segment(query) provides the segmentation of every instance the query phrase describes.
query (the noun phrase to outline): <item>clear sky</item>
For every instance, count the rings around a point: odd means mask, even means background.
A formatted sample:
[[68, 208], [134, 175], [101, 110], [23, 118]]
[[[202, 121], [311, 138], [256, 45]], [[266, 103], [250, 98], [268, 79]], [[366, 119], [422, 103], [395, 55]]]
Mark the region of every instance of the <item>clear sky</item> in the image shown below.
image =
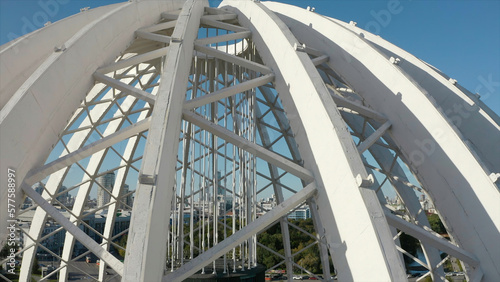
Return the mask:
[[[359, 27], [366, 28], [441, 70], [473, 93], [478, 93], [483, 97], [483, 101], [498, 114], [500, 109], [500, 0], [445, 0], [437, 1], [405, 0], [282, 0], [280, 1], [303, 7], [311, 6], [316, 8], [316, 12], [348, 22], [352, 20], [357, 22]], [[4, 44], [15, 38], [42, 26], [47, 21], [54, 22], [68, 16], [79, 12], [82, 7], [94, 8], [98, 6], [121, 2], [117, 0], [0, 0], [0, 44]], [[398, 5], [399, 13], [390, 15], [390, 19], [379, 16], [388, 10], [388, 5]], [[217, 5], [220, 1], [212, 0], [210, 5]]]

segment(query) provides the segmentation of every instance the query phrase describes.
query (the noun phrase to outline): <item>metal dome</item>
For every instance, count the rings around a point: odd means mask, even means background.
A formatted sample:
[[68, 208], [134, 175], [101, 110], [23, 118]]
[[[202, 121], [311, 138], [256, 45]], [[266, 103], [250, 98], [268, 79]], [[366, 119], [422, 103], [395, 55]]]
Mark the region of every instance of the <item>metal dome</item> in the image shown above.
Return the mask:
[[[422, 266], [433, 280], [446, 279], [442, 264], [452, 257], [462, 261], [469, 281], [496, 281], [500, 272], [500, 210], [499, 176], [500, 166], [500, 118], [477, 98], [428, 64], [401, 49], [351, 23], [345, 23], [302, 8], [274, 2], [244, 1], [225, 1], [217, 8], [209, 7], [207, 1], [166, 0], [162, 1], [134, 1], [87, 10], [37, 31], [0, 50], [2, 77], [0, 124], [1, 173], [8, 171], [17, 188], [2, 185], [1, 199], [15, 199], [16, 211], [4, 213], [12, 202], [2, 201], [0, 219], [2, 240], [8, 239], [8, 226], [16, 223], [25, 240], [16, 254], [22, 258], [19, 281], [29, 281], [38, 249], [60, 261], [49, 275], [65, 282], [73, 271], [88, 274], [75, 263], [90, 254], [100, 258], [98, 281], [182, 281], [218, 259], [224, 260], [225, 273], [257, 266], [257, 253], [263, 249], [280, 259], [290, 281], [296, 268], [319, 276], [297, 263], [298, 253], [291, 246], [290, 229], [297, 229], [315, 240], [310, 246], [317, 246], [325, 281], [331, 279], [330, 257], [341, 281], [351, 281], [402, 281], [406, 279], [405, 256]], [[418, 197], [425, 197], [435, 208], [451, 238], [447, 239], [432, 231]], [[283, 254], [258, 242], [258, 234], [279, 223]], [[288, 220], [290, 213], [307, 205], [314, 223], [314, 234], [303, 230]], [[400, 246], [399, 239], [403, 232], [419, 240], [426, 261], [414, 256]], [[58, 253], [50, 250], [48, 240], [58, 233], [64, 241]], [[387, 204], [387, 193], [396, 195], [399, 209]], [[130, 214], [130, 227], [119, 225], [125, 212]], [[264, 207], [258, 199], [272, 197], [275, 204]], [[124, 262], [110, 249], [123, 251]], [[24, 195], [32, 201], [32, 205], [22, 205]], [[126, 235], [126, 247], [116, 241]], [[89, 200], [97, 195], [99, 204]]]

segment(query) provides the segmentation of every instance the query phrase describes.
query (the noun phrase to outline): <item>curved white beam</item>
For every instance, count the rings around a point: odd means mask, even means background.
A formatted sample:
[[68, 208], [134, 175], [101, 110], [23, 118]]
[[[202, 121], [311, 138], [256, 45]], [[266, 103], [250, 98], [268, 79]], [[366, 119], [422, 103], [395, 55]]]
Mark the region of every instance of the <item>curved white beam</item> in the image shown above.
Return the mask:
[[[329, 18], [332, 21], [346, 28], [359, 35], [363, 33], [363, 37], [382, 53], [386, 56], [400, 59], [398, 66], [401, 70], [418, 83], [434, 100], [435, 105], [442, 108], [442, 114], [446, 115], [456, 128], [463, 135], [462, 139], [470, 141], [472, 145], [468, 150], [475, 151], [480, 157], [479, 162], [483, 162], [489, 172], [500, 173], [500, 146], [496, 146], [500, 143], [500, 117], [480, 100], [480, 96], [475, 95], [455, 82], [435, 68], [411, 54], [378, 36], [354, 26], [335, 19]], [[480, 92], [486, 100], [488, 94], [488, 88], [481, 84]], [[479, 77], [479, 83], [481, 78], [485, 81], [487, 78]], [[486, 134], [489, 138], [483, 138]]]
[[[106, 127], [104, 134], [104, 138], [96, 142], [95, 146], [87, 146], [75, 151], [76, 157], [80, 158], [82, 157], [91, 156], [82, 180], [83, 185], [79, 187], [77, 196], [72, 209], [72, 215], [69, 220], [76, 223], [77, 227], [79, 223], [78, 219], [82, 219], [81, 217], [84, 213], [85, 207], [87, 203], [87, 198], [92, 187], [89, 174], [94, 175], [98, 173], [102, 163], [108, 152], [108, 148], [114, 144], [135, 135], [148, 129], [150, 123], [149, 120], [143, 120], [122, 130], [119, 129], [125, 121], [125, 116], [110, 122]], [[73, 255], [73, 250], [76, 238], [71, 233], [66, 233], [62, 254], [62, 258], [67, 261], [70, 261]], [[120, 106], [126, 113], [134, 106], [137, 101], [133, 96], [127, 96]], [[60, 277], [60, 281], [67, 280], [68, 270], [66, 266], [61, 273]], [[122, 112], [116, 111], [113, 116], [122, 116]], [[132, 134], [125, 134], [130, 127], [130, 131], [136, 131]], [[74, 154], [67, 154], [70, 156]]]
[[[261, 120], [261, 127], [281, 133], [274, 141], [260, 139], [266, 149], [285, 140], [294, 161], [279, 158], [237, 136], [225, 134], [244, 149], [252, 149], [270, 161], [271, 178], [262, 172], [255, 172], [273, 183], [278, 203], [283, 201], [281, 187], [296, 192], [281, 181], [275, 163], [318, 185], [318, 197], [308, 200], [314, 217], [316, 232], [325, 239], [343, 280], [369, 279], [373, 274], [382, 279], [404, 280], [403, 268], [393, 244], [389, 222], [421, 239], [429, 267], [435, 278], [442, 276], [442, 269], [432, 269], [440, 262], [438, 250], [427, 246], [436, 244], [468, 263], [466, 267], [471, 280], [491, 280], [500, 275], [500, 247], [490, 243], [500, 240], [500, 209], [495, 174], [500, 168], [500, 119], [479, 100], [432, 67], [379, 38], [356, 28], [302, 9], [275, 3], [254, 3], [260, 1], [225, 1], [227, 10], [202, 7], [207, 4], [189, 0], [181, 13], [184, 0], [151, 0], [125, 3], [94, 10], [46, 27], [0, 49], [0, 59], [14, 57], [16, 51], [33, 52], [10, 65], [0, 64], [1, 71], [13, 83], [0, 85], [0, 142], [1, 170], [12, 166], [23, 189], [39, 203], [30, 228], [23, 256], [20, 280], [29, 280], [36, 246], [52, 235], [41, 236], [49, 213], [63, 226], [49, 234], [68, 229], [60, 268], [60, 281], [65, 281], [73, 253], [72, 248], [76, 238], [122, 274], [122, 266], [107, 251], [108, 243], [97, 244], [88, 236], [76, 229], [92, 184], [102, 165], [108, 162], [107, 151], [112, 149], [122, 160], [112, 196], [117, 200], [130, 160], [127, 156], [139, 145], [133, 136], [124, 154], [110, 147], [114, 141], [127, 138], [152, 124], [139, 178], [139, 187], [126, 256], [126, 281], [161, 280], [165, 264], [164, 243], [168, 241], [168, 218], [175, 191], [176, 160], [184, 163], [183, 182], [188, 169], [195, 175], [203, 171], [194, 169], [195, 159], [219, 156], [235, 160], [219, 150], [228, 144], [206, 146], [208, 152], [192, 160], [189, 168], [186, 157], [176, 159], [182, 111], [196, 104], [212, 103], [212, 123], [203, 119], [201, 132], [225, 135], [218, 125], [225, 118], [238, 119], [226, 110], [234, 105], [238, 115], [250, 117], [258, 111], [242, 100], [235, 105], [222, 100], [238, 92], [257, 87], [268, 90], [275, 85], [279, 94], [267, 101], [268, 91], [253, 98], [271, 108], [275, 120]], [[383, 125], [378, 131], [363, 127], [367, 119], [350, 126], [355, 136], [365, 139], [358, 151], [369, 150], [380, 167], [365, 166], [386, 174], [404, 201], [415, 226], [384, 214], [373, 190], [358, 187], [367, 174], [347, 128], [336, 106], [347, 107], [346, 111], [373, 119]], [[413, 191], [403, 186], [404, 176], [388, 148], [393, 149], [409, 167], [433, 200], [458, 248], [431, 237], [416, 226], [427, 222]], [[73, 188], [79, 188], [70, 221], [54, 208], [58, 188], [72, 178], [69, 168], [72, 163], [84, 170], [84, 180]], [[153, 104], [158, 97], [125, 84], [135, 85], [134, 76], [151, 80], [139, 82], [144, 90], [161, 84], [160, 98], [151, 123], [139, 123], [121, 131], [121, 122], [150, 114], [149, 105], [135, 110], [136, 97]], [[163, 44], [136, 37], [141, 34], [175, 26], [174, 35], [160, 40], [173, 45], [159, 50]], [[200, 22], [205, 27], [226, 28], [237, 33], [195, 41]], [[234, 46], [234, 55], [223, 52], [228, 46], [213, 49], [199, 44], [246, 37], [251, 38]], [[322, 80], [334, 85], [336, 80], [346, 85], [348, 92], [332, 86], [333, 91], [351, 98], [358, 95], [364, 106], [329, 93]], [[265, 75], [219, 91], [220, 75], [227, 76], [223, 81], [228, 86], [228, 75], [242, 82], [245, 76], [255, 78], [255, 71]], [[194, 52], [194, 61], [204, 62], [203, 81], [193, 80], [188, 84]], [[58, 140], [67, 148], [58, 160], [43, 166], [49, 153]], [[101, 131], [109, 121], [103, 140], [81, 149], [94, 130]], [[92, 74], [114, 88], [106, 94], [97, 87], [85, 92], [93, 83]], [[48, 175], [45, 192], [40, 197], [28, 186]], [[103, 235], [105, 241], [111, 237], [114, 217], [108, 217]], [[212, 258], [232, 244], [226, 241], [205, 255]], [[185, 267], [169, 277], [186, 277], [195, 270]], [[184, 103], [187, 94], [199, 91], [209, 94]], [[321, 243], [323, 268], [328, 269], [328, 251]], [[290, 276], [294, 264], [291, 249], [286, 249]], [[0, 212], [0, 239], [5, 239], [4, 216]], [[254, 263], [253, 255], [243, 255], [242, 265]], [[175, 253], [183, 249], [184, 237], [178, 228], [180, 236]], [[76, 161], [92, 155], [86, 168]], [[117, 71], [112, 80], [98, 71]], [[187, 111], [186, 118], [199, 122], [199, 116]], [[282, 216], [282, 234], [287, 236], [288, 225]], [[113, 215], [117, 205], [110, 203], [104, 207]], [[160, 12], [162, 17], [175, 20], [154, 25], [160, 18]], [[224, 105], [224, 118], [220, 117], [216, 106]], [[249, 128], [241, 129], [247, 133], [255, 129], [250, 118]], [[216, 175], [217, 164], [214, 160], [210, 174]], [[100, 280], [104, 278], [105, 263], [100, 267]], [[24, 43], [34, 39], [41, 40], [40, 45]], [[206, 176], [214, 189], [218, 181]], [[241, 193], [240, 197], [249, 202], [252, 196]], [[149, 58], [148, 64], [129, 66]], [[385, 133], [385, 138], [386, 144], [376, 140]], [[160, 68], [163, 73], [160, 81], [156, 75]], [[193, 265], [204, 265], [202, 257]], [[0, 199], [7, 193], [2, 185]], [[130, 58], [116, 62], [117, 56]], [[128, 45], [127, 54], [118, 56]], [[130, 59], [131, 53], [143, 54]], [[249, 204], [244, 210], [251, 215]], [[125, 26], [123, 18], [131, 19]], [[68, 69], [69, 63], [78, 67]]]
[[[126, 178], [127, 174], [130, 169], [127, 165], [133, 157], [135, 150], [136, 150], [140, 140], [140, 136], [136, 136], [129, 139], [123, 154], [123, 158], [120, 164], [121, 168], [117, 172], [114, 186], [112, 190], [112, 194], [113, 198], [123, 201], [123, 194], [122, 188], [125, 183]], [[105, 224], [103, 234], [103, 244], [105, 249], [109, 250], [111, 240], [110, 239], [113, 234], [115, 225], [115, 216], [107, 216]], [[99, 266], [99, 279], [103, 282], [105, 276], [107, 267], [105, 262], [101, 262]], [[120, 203], [113, 203], [108, 208], [108, 215], [114, 215], [120, 207]], [[138, 119], [138, 123], [143, 121], [150, 113], [150, 111], [145, 111], [140, 114]]]
[[[314, 13], [292, 6], [275, 3], [266, 3], [268, 7], [280, 15], [301, 42], [307, 42], [314, 48], [330, 56], [329, 67], [342, 74], [343, 79], [376, 111], [385, 116], [392, 124], [391, 137], [401, 148], [405, 160], [429, 194], [449, 231], [457, 244], [477, 257], [486, 280], [493, 280], [500, 276], [500, 245], [489, 244], [500, 240], [500, 193], [453, 126], [451, 120], [441, 112], [425, 90], [378, 50], [361, 37], [342, 26]], [[364, 79], [359, 79], [361, 73]]]
[[[92, 109], [88, 115], [79, 126], [85, 128], [89, 127], [88, 129], [79, 131], [74, 133], [66, 145], [67, 150], [71, 152], [78, 150], [86, 140], [90, 137], [92, 124], [92, 120], [100, 120], [109, 109], [111, 107], [111, 103], [101, 103]], [[45, 191], [41, 195], [50, 202], [54, 199], [49, 197], [51, 195], [55, 195], [62, 184], [70, 168], [68, 165], [64, 167], [60, 167], [58, 171], [52, 173], [45, 184]], [[28, 238], [27, 242], [31, 243], [31, 238], [38, 240], [40, 237], [43, 231], [47, 214], [42, 208], [37, 207], [29, 231], [30, 236]], [[36, 252], [36, 247], [33, 247], [26, 250], [23, 254], [23, 258], [21, 266], [20, 279], [23, 280], [30, 279], [32, 266]], [[111, 99], [113, 93], [109, 92], [103, 95], [105, 99]], [[63, 159], [69, 153], [65, 150], [60, 154], [60, 159]], [[32, 178], [35, 182], [29, 182], [30, 178], [24, 181], [30, 186], [34, 184], [37, 180]], [[91, 97], [95, 92], [100, 93], [100, 89], [97, 90], [91, 89]], [[44, 166], [29, 172], [39, 171], [37, 169], [43, 169]]]
[[25, 185], [22, 188], [25, 193], [31, 198], [41, 207], [56, 221], [70, 233], [80, 242], [97, 256], [104, 261], [110, 265], [117, 273], [122, 274], [123, 272], [123, 264], [116, 258], [111, 254], [104, 249], [96, 242], [86, 234], [78, 227], [66, 218], [53, 206], [49, 203], [30, 187]]
[[[130, 5], [127, 3], [118, 3], [120, 4], [110, 5], [88, 10], [48, 25], [5, 44], [0, 47], [0, 65], [2, 77], [0, 84], [0, 109], [2, 109], [19, 88], [50, 55], [54, 53], [54, 47], [60, 47], [76, 33], [90, 22], [97, 20], [106, 14], [121, 6]], [[54, 10], [61, 8], [56, 1], [54, 4]], [[26, 29], [30, 27], [26, 23]]]
[[[398, 196], [402, 199], [409, 214], [419, 225], [429, 227], [430, 225], [428, 221], [426, 213], [422, 209], [414, 190], [408, 187], [399, 181], [395, 181], [389, 176], [389, 181], [394, 188]], [[396, 176], [405, 181], [408, 180], [404, 170], [398, 163], [394, 161], [395, 156], [387, 149], [380, 146], [371, 146], [369, 149], [370, 154], [373, 156], [382, 169]], [[443, 267], [435, 268], [441, 261], [439, 250], [422, 243], [422, 248], [427, 261], [430, 266], [431, 274], [432, 278], [442, 276], [444, 277], [444, 272]], [[358, 116], [352, 115], [344, 115], [344, 119], [352, 130], [364, 138], [372, 135], [374, 130], [369, 127], [364, 127], [363, 125], [364, 119]]]
[[[121, 281], [159, 281], [163, 275], [163, 270], [165, 266], [167, 235], [169, 231], [169, 222], [164, 218], [170, 218], [171, 202], [176, 193], [172, 189], [174, 185], [174, 177], [182, 112], [182, 107], [185, 97], [192, 60], [194, 41], [196, 39], [200, 23], [200, 19], [208, 2], [202, 1], [188, 0], [184, 4], [171, 37], [179, 39], [171, 43], [161, 76], [161, 82], [152, 115], [152, 119], [142, 163], [127, 243], [125, 271]], [[153, 183], [147, 183], [141, 180], [150, 177], [154, 179]], [[133, 255], [141, 253], [141, 256]]]
[[[70, 29], [67, 34], [73, 34], [64, 42], [65, 50], [51, 53], [37, 69], [12, 96], [0, 112], [0, 153], [2, 160], [0, 167], [1, 171], [7, 171], [7, 167], [15, 168], [19, 179], [23, 179], [28, 171], [35, 167], [43, 165], [68, 120], [94, 82], [91, 75], [97, 67], [113, 60], [134, 37], [134, 31], [145, 25], [150, 25], [160, 18], [161, 11], [171, 10], [180, 6], [180, 1], [140, 1], [114, 6], [99, 17], [84, 26], [76, 33]], [[6, 213], [0, 213], [0, 244], [6, 237]], [[17, 188], [16, 201], [20, 206], [22, 202], [22, 190]], [[3, 185], [0, 192], [0, 197], [6, 198], [7, 190]], [[132, 19], [123, 25], [123, 17]], [[52, 29], [40, 30], [41, 34]], [[68, 68], [68, 64], [79, 67]], [[16, 130], [19, 126], [23, 126], [23, 130]], [[4, 208], [3, 201], [0, 207]], [[42, 50], [37, 52], [46, 52]]]
[[[364, 189], [360, 189], [354, 178], [359, 174], [363, 178], [368, 177], [358, 153], [354, 154], [357, 150], [337, 109], [326, 87], [307, 54], [296, 50], [295, 46], [301, 45], [282, 21], [262, 4], [251, 1], [224, 1], [221, 6], [239, 15], [239, 23], [253, 31], [252, 38], [264, 62], [274, 70], [276, 76], [275, 83], [303, 158], [305, 162], [304, 166], [313, 172], [318, 186], [318, 195], [316, 199], [322, 223], [330, 229], [326, 236], [335, 265], [342, 270], [338, 279], [351, 280], [368, 280], [374, 275], [383, 280], [401, 280], [406, 278], [405, 271], [393, 242], [392, 236], [375, 193]], [[370, 246], [370, 252], [366, 252], [366, 246]]]

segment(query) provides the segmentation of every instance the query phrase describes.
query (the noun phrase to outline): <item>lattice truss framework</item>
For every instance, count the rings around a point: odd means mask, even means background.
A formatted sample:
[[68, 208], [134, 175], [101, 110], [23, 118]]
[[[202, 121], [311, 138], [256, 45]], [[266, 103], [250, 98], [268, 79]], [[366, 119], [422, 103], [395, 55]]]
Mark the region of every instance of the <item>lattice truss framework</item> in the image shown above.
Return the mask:
[[[211, 271], [216, 259], [224, 260], [224, 272], [234, 272], [257, 266], [257, 253], [263, 251], [280, 261], [270, 269], [285, 268], [290, 279], [297, 270], [319, 277], [298, 263], [302, 252], [312, 247], [317, 248], [325, 279], [330, 279], [332, 261], [341, 277], [346, 260], [338, 247], [327, 240], [332, 227], [318, 201], [327, 194], [315, 180], [315, 173], [302, 155], [309, 152], [298, 145], [296, 137], [308, 135], [304, 131], [295, 132], [289, 114], [293, 112], [288, 93], [280, 93], [276, 73], [259, 54], [259, 42], [247, 19], [238, 21], [237, 12], [207, 7], [188, 0], [182, 9], [163, 12], [157, 24], [137, 29], [134, 40], [113, 63], [100, 67], [93, 75], [96, 84], [86, 95], [66, 126], [45, 164], [30, 171], [25, 179], [24, 191], [33, 202], [32, 206], [19, 210], [19, 215], [33, 213], [30, 227], [20, 226], [26, 243], [18, 253], [22, 258], [20, 278], [26, 280], [30, 278], [37, 251], [41, 251], [61, 263], [44, 280], [58, 276], [61, 282], [69, 278], [70, 272], [90, 275], [73, 263], [92, 253], [101, 259], [98, 281], [135, 277], [161, 277], [165, 281], [181, 281], [201, 269]], [[341, 141], [355, 146], [349, 157], [361, 160], [367, 175], [359, 174], [356, 180], [366, 206], [380, 213], [379, 229], [386, 227], [390, 233], [375, 228], [378, 237], [390, 235], [392, 246], [383, 245], [384, 255], [397, 260], [395, 268], [404, 267], [403, 256], [421, 265], [434, 280], [444, 279], [443, 263], [452, 257], [462, 261], [471, 277], [480, 277], [477, 256], [457, 246], [452, 232], [450, 242], [430, 229], [428, 219], [418, 200], [419, 195], [434, 198], [412, 173], [408, 158], [391, 135], [391, 121], [372, 107], [329, 62], [329, 55], [295, 39], [298, 43], [295, 48], [301, 59], [307, 58], [310, 74], [325, 88], [351, 140]], [[136, 236], [144, 235], [163, 246], [143, 246], [130, 239], [130, 230], [113, 215], [132, 208], [129, 200], [135, 195], [131, 224]], [[287, 219], [290, 212], [308, 205], [316, 231], [311, 234]], [[282, 235], [283, 253], [258, 241], [259, 234], [278, 224]], [[146, 270], [130, 271], [131, 263], [144, 260], [148, 248], [159, 248], [159, 254], [150, 258], [159, 260], [161, 269], [142, 267], [158, 273], [149, 275]], [[400, 247], [399, 238], [403, 232], [419, 240], [426, 263]], [[138, 223], [155, 224], [161, 222], [148, 216], [148, 212], [156, 212], [159, 204], [164, 205], [165, 214], [156, 214], [168, 232], [139, 231]], [[296, 229], [313, 239], [313, 243], [295, 252], [290, 241], [290, 229]], [[149, 207], [141, 205], [148, 193], [159, 193], [144, 187], [156, 187], [165, 191], [163, 204], [151, 200]], [[170, 182], [155, 174], [148, 165], [169, 161]], [[107, 193], [108, 202], [99, 207], [90, 205], [89, 196], [99, 191]], [[64, 236], [64, 246], [57, 254], [48, 247], [55, 236]], [[257, 200], [274, 194], [277, 205], [270, 208], [261, 207]], [[109, 190], [97, 179], [114, 172], [114, 186]], [[403, 208], [396, 210], [386, 202], [386, 196], [395, 194]], [[88, 221], [96, 215], [105, 215], [105, 224], [96, 229]], [[70, 207], [60, 199], [69, 192], [77, 197]], [[117, 259], [110, 249], [121, 250], [126, 254], [124, 263]], [[393, 279], [405, 274], [404, 269], [388, 270]], [[51, 232], [43, 233], [48, 222], [59, 222]], [[44, 188], [40, 196], [30, 187], [38, 183]], [[137, 189], [123, 191], [124, 184], [137, 183]], [[131, 250], [119, 241], [128, 234]], [[83, 245], [87, 251], [79, 254], [74, 251], [76, 245]], [[200, 22], [197, 30], [187, 27], [194, 22]], [[345, 277], [357, 277], [352, 270]], [[189, 48], [189, 38], [193, 38], [193, 48]], [[390, 248], [397, 249], [399, 255], [390, 252]], [[184, 76], [185, 85], [176, 76]], [[144, 254], [136, 253], [144, 247]], [[181, 92], [183, 97], [172, 97]], [[172, 79], [164, 81], [168, 74]]]

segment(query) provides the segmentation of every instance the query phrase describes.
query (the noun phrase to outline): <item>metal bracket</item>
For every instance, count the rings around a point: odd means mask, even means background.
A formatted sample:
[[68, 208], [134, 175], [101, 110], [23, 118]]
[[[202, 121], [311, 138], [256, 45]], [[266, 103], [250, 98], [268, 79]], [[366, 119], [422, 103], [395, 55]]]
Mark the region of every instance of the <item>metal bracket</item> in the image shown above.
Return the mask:
[[182, 39], [180, 38], [173, 38], [172, 36], [171, 41], [171, 43], [182, 43]]
[[395, 58], [391, 56], [389, 60], [392, 64], [397, 65], [399, 65], [400, 61], [401, 61], [400, 58]]
[[151, 185], [155, 185], [156, 183], [156, 176], [141, 174], [139, 176], [139, 182], [140, 184]]
[[496, 183], [500, 178], [500, 173], [491, 173], [489, 176], [489, 178], [493, 181], [491, 182]]
[[54, 47], [54, 52], [62, 52], [66, 50], [66, 47], [64, 43], [63, 46], [62, 44], [59, 48], [58, 46]]
[[369, 174], [367, 178], [365, 180], [359, 173], [356, 177], [356, 181], [359, 187], [366, 188], [370, 188], [374, 183], [374, 178], [372, 174]]

